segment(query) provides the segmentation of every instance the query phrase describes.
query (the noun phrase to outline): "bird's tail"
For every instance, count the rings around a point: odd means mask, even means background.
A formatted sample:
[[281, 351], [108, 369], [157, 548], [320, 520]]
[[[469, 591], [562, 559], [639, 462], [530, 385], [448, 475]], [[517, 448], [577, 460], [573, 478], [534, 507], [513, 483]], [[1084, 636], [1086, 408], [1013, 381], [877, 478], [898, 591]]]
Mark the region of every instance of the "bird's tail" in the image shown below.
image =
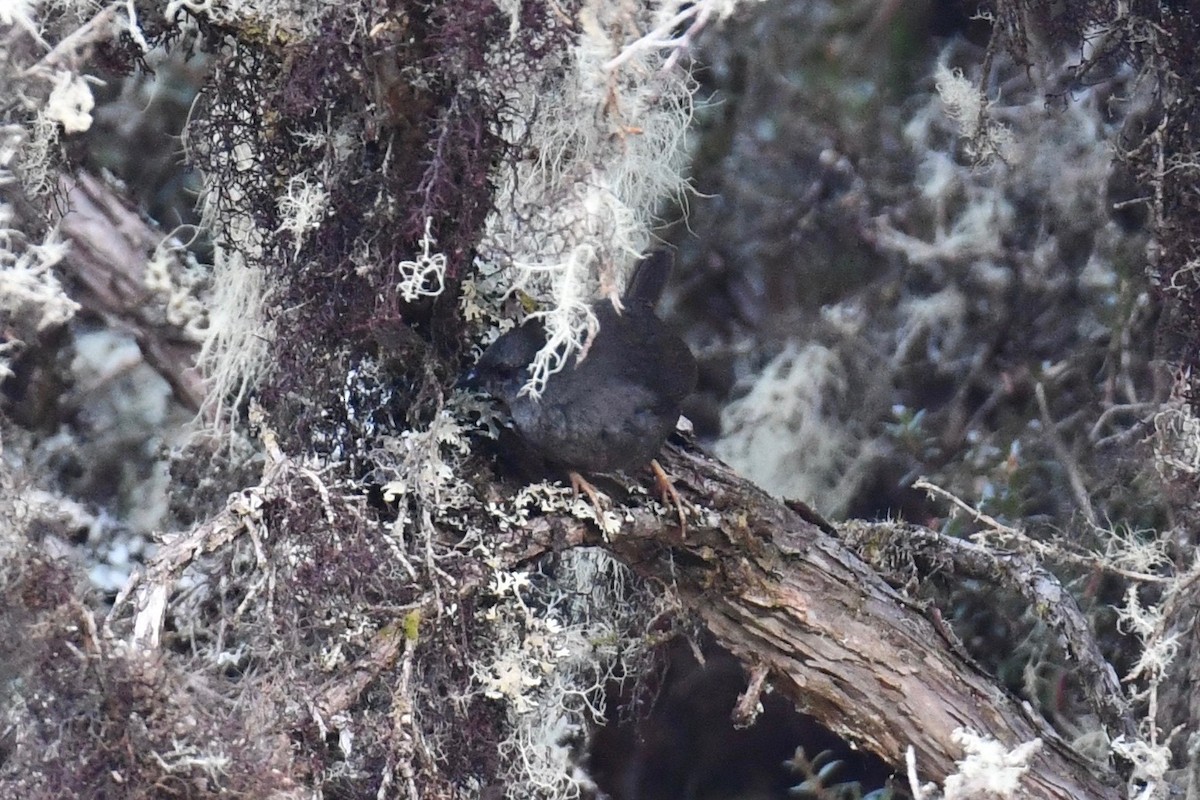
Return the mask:
[[644, 304], [652, 308], [656, 306], [671, 275], [674, 257], [671, 250], [663, 248], [652, 252], [646, 256], [636, 265], [627, 285], [622, 299], [626, 304], [633, 303]]

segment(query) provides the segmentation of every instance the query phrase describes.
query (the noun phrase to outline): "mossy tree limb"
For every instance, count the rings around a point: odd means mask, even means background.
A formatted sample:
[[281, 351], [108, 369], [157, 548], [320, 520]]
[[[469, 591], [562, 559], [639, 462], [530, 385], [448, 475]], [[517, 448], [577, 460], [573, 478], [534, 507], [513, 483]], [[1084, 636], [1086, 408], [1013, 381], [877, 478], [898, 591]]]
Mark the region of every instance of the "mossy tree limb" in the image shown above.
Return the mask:
[[[1117, 798], [1116, 777], [1085, 761], [1036, 714], [962, 657], [932, 621], [836, 539], [706, 455], [671, 448], [664, 462], [686, 500], [706, 509], [702, 520], [689, 525], [686, 540], [650, 510], [639, 511], [605, 546], [647, 580], [671, 587], [717, 639], [749, 667], [767, 667], [771, 685], [826, 726], [899, 766], [909, 745], [914, 747], [920, 778], [940, 780], [953, 773], [962, 750], [951, 734], [964, 727], [996, 739], [1009, 749], [1039, 737], [1044, 744], [1022, 781], [1028, 798]], [[527, 558], [544, 549], [599, 542], [599, 535], [574, 519], [544, 518], [533, 523]]]

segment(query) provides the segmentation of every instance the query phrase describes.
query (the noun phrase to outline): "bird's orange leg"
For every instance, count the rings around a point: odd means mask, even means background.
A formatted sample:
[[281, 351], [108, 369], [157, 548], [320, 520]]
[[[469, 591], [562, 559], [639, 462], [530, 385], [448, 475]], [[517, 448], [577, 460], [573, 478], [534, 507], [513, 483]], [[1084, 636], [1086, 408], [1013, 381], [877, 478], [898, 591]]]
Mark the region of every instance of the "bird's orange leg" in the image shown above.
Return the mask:
[[686, 538], [687, 532], [687, 526], [686, 515], [682, 499], [674, 487], [670, 477], [656, 459], [650, 461], [650, 467], [655, 477], [657, 487], [665, 504], [675, 506], [680, 524], [680, 530], [681, 538]]
[[597, 521], [603, 529], [604, 523], [603, 514], [607, 506], [603, 500], [604, 496], [578, 472], [572, 470], [568, 473], [573, 492], [573, 498], [577, 498], [581, 492], [587, 496], [594, 510]]

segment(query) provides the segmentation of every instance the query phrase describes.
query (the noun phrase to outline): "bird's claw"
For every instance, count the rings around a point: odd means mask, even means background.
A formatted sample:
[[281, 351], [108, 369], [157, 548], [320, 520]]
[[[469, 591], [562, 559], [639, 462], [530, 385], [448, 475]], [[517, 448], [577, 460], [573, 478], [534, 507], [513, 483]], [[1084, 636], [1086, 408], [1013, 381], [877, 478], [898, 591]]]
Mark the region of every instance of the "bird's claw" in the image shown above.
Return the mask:
[[579, 473], [575, 471], [570, 471], [569, 476], [573, 494], [573, 499], [577, 499], [581, 491], [589, 500], [595, 513], [597, 521], [603, 525], [604, 513], [610, 505], [610, 501]]
[[686, 514], [683, 501], [674, 486], [670, 477], [656, 459], [650, 461], [650, 467], [654, 474], [657, 487], [664, 503], [675, 507], [679, 521], [681, 538], [686, 538], [687, 532]]

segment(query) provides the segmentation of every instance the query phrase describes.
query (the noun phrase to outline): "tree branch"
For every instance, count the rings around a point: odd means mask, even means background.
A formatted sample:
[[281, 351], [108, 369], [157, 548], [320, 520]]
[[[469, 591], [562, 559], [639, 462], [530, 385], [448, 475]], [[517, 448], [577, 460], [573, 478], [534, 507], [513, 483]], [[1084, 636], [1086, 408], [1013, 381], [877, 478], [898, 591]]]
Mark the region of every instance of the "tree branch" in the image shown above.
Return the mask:
[[65, 272], [74, 279], [79, 289], [71, 295], [84, 306], [116, 326], [131, 331], [147, 363], [169, 383], [177, 400], [189, 410], [198, 411], [204, 396], [203, 383], [194, 365], [199, 345], [186, 330], [166, 320], [165, 301], [146, 285], [146, 268], [149, 254], [154, 253], [165, 237], [103, 183], [90, 175], [82, 173], [75, 178], [63, 178], [61, 182], [69, 207], [60, 222], [61, 231], [72, 246], [65, 259]]
[[686, 540], [649, 508], [632, 511], [632, 521], [605, 543], [599, 533], [576, 519], [549, 517], [532, 522], [532, 538], [519, 558], [578, 544], [603, 544], [643, 577], [672, 587], [723, 645], [745, 663], [767, 667], [774, 687], [828, 728], [900, 766], [911, 744], [921, 776], [940, 780], [953, 773], [962, 749], [951, 738], [956, 729], [970, 728], [1011, 748], [1039, 737], [1044, 744], [1022, 782], [1030, 798], [1117, 798], [1116, 778], [1097, 765], [1085, 762], [1040, 717], [955, 653], [930, 621], [839, 541], [708, 456], [671, 447], [663, 462], [684, 499], [711, 512], [689, 526]]

